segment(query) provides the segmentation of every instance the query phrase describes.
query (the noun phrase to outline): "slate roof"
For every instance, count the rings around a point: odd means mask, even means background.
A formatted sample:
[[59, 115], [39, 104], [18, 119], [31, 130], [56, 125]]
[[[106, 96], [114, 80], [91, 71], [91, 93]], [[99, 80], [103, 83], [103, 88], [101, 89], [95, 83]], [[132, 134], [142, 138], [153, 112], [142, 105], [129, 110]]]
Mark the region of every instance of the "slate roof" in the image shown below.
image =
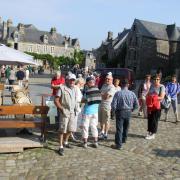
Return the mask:
[[102, 42], [103, 47], [104, 46], [108, 46], [111, 45], [113, 49], [118, 49], [123, 42], [124, 42], [130, 31], [130, 29], [126, 29], [122, 32], [117, 34], [119, 35], [117, 37], [111, 41], [107, 41], [107, 40]]
[[169, 25], [162, 24], [153, 22], [147, 21], [136, 19], [135, 20], [133, 24], [133, 25], [135, 24], [137, 28], [138, 33], [139, 33], [144, 36], [152, 38], [165, 40], [170, 41], [180, 41], [180, 27], [177, 27], [175, 24]]
[[[53, 36], [50, 32], [46, 31], [42, 31], [37, 29], [34, 25], [30, 24], [26, 24], [25, 26], [24, 24], [24, 34], [19, 33], [19, 41], [24, 42], [30, 42], [40, 44], [44, 44], [43, 41], [43, 35], [47, 35], [48, 37], [48, 44], [52, 45], [56, 45], [59, 46], [64, 45], [65, 41], [65, 37], [60, 34], [61, 33], [55, 33]], [[14, 26], [10, 26], [12, 27], [9, 27], [8, 38], [13, 40], [13, 35], [16, 30], [18, 33], [18, 28]], [[78, 41], [78, 39], [72, 39], [72, 44], [69, 46], [74, 46]], [[0, 23], [0, 29], [4, 28], [3, 27], [2, 23]]]

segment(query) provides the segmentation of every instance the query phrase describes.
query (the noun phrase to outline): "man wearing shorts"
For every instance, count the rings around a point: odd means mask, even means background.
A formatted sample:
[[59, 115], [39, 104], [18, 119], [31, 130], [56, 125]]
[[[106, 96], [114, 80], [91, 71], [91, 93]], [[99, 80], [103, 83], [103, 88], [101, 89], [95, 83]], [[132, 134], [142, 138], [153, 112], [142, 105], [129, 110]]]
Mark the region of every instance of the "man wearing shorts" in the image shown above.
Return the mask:
[[69, 135], [70, 137], [71, 133], [76, 131], [76, 126], [75, 115], [77, 111], [76, 92], [75, 87], [75, 83], [76, 77], [74, 74], [70, 74], [67, 78], [66, 83], [60, 87], [55, 97], [55, 104], [59, 110], [60, 111], [59, 136], [60, 147], [58, 152], [62, 157], [64, 154], [64, 147], [68, 148], [72, 148], [68, 143]]
[[100, 105], [99, 108], [99, 120], [101, 127], [101, 132], [99, 136], [100, 139], [107, 139], [108, 135], [108, 131], [110, 127], [111, 109], [111, 104], [113, 97], [115, 93], [115, 88], [113, 84], [113, 79], [112, 74], [111, 72], [107, 74], [104, 85], [102, 86], [101, 91], [102, 100]]

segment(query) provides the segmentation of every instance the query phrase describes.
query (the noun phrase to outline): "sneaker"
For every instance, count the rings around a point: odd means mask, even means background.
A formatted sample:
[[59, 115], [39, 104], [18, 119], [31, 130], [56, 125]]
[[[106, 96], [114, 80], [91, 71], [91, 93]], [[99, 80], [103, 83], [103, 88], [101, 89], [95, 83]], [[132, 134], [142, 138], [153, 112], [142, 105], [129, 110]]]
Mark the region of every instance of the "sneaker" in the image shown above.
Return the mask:
[[155, 139], [155, 134], [154, 134], [147, 136], [146, 139], [148, 140]]
[[102, 133], [101, 132], [98, 138], [101, 140], [104, 140], [104, 136], [106, 136]]
[[83, 142], [83, 146], [82, 144], [83, 148], [86, 148], [84, 149], [88, 148], [88, 145], [86, 141], [84, 144]]
[[98, 148], [98, 142], [94, 142], [93, 145], [94, 148]]
[[73, 149], [73, 147], [68, 143], [69, 144], [64, 144], [64, 147], [69, 149]]
[[108, 135], [106, 134], [104, 134], [104, 140], [107, 140], [108, 139]]
[[59, 148], [58, 153], [60, 156], [64, 156], [64, 149], [63, 148]]
[[123, 148], [121, 147], [120, 147], [115, 144], [111, 145], [112, 150], [113, 149], [120, 150]]
[[145, 135], [145, 139], [151, 135], [150, 132], [147, 132], [146, 137]]

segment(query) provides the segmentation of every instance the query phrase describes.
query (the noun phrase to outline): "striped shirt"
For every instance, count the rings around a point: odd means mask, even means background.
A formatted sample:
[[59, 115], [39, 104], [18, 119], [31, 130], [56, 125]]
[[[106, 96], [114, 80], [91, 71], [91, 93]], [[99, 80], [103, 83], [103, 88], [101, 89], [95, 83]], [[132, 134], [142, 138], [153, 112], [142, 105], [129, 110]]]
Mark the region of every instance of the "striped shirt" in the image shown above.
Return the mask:
[[114, 96], [113, 100], [111, 104], [111, 107], [113, 111], [129, 110], [133, 110], [138, 108], [139, 104], [138, 105], [138, 100], [134, 92], [130, 91], [126, 86], [125, 88], [121, 89], [121, 91], [116, 92]]

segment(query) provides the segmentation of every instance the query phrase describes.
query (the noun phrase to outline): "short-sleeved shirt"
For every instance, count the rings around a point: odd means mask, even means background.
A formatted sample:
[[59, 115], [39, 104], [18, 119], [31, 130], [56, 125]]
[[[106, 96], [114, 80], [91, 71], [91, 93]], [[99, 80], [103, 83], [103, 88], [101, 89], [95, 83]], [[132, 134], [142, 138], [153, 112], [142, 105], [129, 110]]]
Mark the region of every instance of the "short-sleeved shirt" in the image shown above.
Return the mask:
[[101, 104], [100, 103], [101, 108], [105, 108], [110, 110], [111, 108], [111, 103], [114, 95], [116, 91], [114, 85], [113, 84], [111, 85], [104, 84], [101, 89], [101, 93], [104, 94], [106, 93], [111, 96], [111, 97], [105, 100], [102, 99]]
[[[75, 111], [76, 101], [76, 91], [74, 87], [72, 88], [71, 88], [67, 86], [65, 86], [67, 92], [68, 91], [68, 93], [66, 93], [67, 96], [68, 95], [69, 96], [69, 94], [71, 98], [69, 98], [70, 100], [70, 101], [66, 103], [68, 103], [70, 108], [69, 111], [73, 113], [75, 112], [74, 109]], [[57, 92], [56, 96], [61, 97], [62, 95], [62, 93], [64, 93], [65, 96], [65, 93], [66, 92], [62, 92], [59, 88], [59, 90]]]
[[162, 93], [165, 93], [165, 86], [162, 84], [161, 83], [159, 87], [156, 87], [153, 85], [152, 84], [149, 90], [150, 95], [151, 94], [155, 93], [159, 95]]
[[[91, 115], [99, 113], [98, 112], [98, 110], [99, 104], [95, 104], [89, 105], [86, 103], [84, 107], [83, 114], [87, 115]], [[86, 99], [86, 94], [84, 94], [83, 99]]]
[[[51, 81], [51, 85], [60, 85], [65, 83], [65, 79], [62, 77], [58, 78], [58, 80], [55, 76]], [[52, 95], [55, 96], [57, 93], [58, 89], [53, 89]]]

